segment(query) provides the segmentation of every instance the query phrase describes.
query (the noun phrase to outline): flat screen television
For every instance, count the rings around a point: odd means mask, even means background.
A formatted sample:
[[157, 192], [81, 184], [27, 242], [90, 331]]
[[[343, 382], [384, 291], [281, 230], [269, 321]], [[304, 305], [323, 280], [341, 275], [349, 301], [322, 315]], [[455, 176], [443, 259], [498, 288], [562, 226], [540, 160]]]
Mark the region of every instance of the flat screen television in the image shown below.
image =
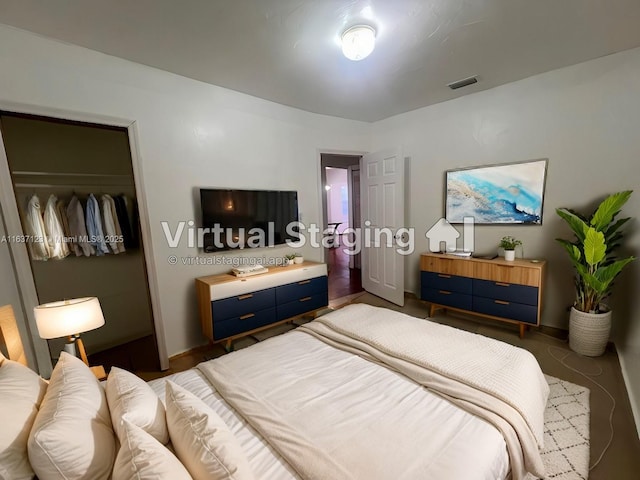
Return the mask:
[[211, 231], [204, 231], [202, 246], [205, 252], [214, 252], [242, 248], [256, 248], [284, 244], [288, 240], [296, 241], [299, 237], [294, 233], [298, 229], [286, 226], [298, 220], [298, 204], [297, 191], [250, 190], [201, 188], [200, 193], [202, 220], [202, 227]]

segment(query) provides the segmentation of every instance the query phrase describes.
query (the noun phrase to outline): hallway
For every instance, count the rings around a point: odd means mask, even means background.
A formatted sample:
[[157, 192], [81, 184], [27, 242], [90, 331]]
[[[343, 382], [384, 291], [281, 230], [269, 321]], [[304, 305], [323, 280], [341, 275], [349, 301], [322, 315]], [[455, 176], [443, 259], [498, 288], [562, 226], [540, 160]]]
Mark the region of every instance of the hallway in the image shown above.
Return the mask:
[[361, 269], [349, 269], [349, 255], [343, 251], [345, 247], [338, 245], [338, 247], [328, 249], [328, 264], [329, 274], [328, 278], [329, 284], [329, 299], [331, 300], [363, 291], [361, 280]]

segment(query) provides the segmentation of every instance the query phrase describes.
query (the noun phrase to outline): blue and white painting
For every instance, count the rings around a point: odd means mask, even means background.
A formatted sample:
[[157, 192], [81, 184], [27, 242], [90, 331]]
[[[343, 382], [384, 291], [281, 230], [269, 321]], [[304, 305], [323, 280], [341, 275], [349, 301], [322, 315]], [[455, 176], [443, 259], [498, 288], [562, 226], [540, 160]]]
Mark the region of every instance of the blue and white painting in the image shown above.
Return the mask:
[[446, 219], [451, 223], [463, 223], [464, 217], [473, 217], [476, 224], [541, 224], [547, 159], [533, 161], [456, 170], [446, 172]]

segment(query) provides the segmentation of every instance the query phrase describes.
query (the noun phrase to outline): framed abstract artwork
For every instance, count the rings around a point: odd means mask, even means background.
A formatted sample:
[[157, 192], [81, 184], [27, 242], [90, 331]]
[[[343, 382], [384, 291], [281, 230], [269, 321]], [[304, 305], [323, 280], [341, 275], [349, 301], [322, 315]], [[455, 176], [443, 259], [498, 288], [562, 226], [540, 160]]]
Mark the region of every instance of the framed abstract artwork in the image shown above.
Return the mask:
[[475, 224], [527, 224], [542, 225], [543, 202], [548, 158], [522, 162], [474, 167], [446, 171], [445, 219], [451, 223], [463, 223], [465, 217], [472, 217]]

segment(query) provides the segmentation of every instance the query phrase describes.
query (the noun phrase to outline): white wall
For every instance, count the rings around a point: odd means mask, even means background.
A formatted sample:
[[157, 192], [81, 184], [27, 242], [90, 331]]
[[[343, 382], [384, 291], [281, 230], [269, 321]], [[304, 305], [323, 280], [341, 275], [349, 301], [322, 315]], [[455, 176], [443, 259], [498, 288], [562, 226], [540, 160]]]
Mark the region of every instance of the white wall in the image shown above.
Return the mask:
[[[370, 139], [370, 124], [308, 113], [81, 48], [60, 43], [9, 27], [0, 26], [0, 108], [12, 103], [132, 120], [137, 123], [139, 149], [161, 299], [160, 306], [164, 322], [168, 354], [172, 355], [203, 343], [197, 311], [194, 278], [230, 270], [230, 265], [181, 265], [181, 257], [200, 255], [204, 259], [219, 258], [187, 246], [186, 236], [176, 249], [169, 248], [161, 228], [160, 221], [168, 221], [173, 230], [179, 221], [198, 220], [197, 187], [260, 188], [298, 190], [302, 221], [320, 223], [319, 151], [368, 151]], [[259, 256], [282, 257], [284, 248], [259, 251]], [[322, 253], [302, 250], [306, 258], [320, 260]], [[167, 258], [173, 254], [179, 258], [179, 265], [169, 265]]]
[[[627, 189], [636, 190], [622, 213], [635, 218], [628, 227], [624, 245], [625, 253], [640, 256], [640, 165], [640, 49], [636, 49], [550, 72], [496, 88], [386, 119], [373, 125], [372, 151], [399, 144], [411, 159], [409, 220], [411, 225], [417, 228], [418, 250], [410, 259], [406, 283], [408, 290], [418, 291], [418, 256], [428, 248], [423, 233], [443, 215], [444, 171], [452, 168], [544, 158], [549, 159], [542, 226], [485, 226], [476, 228], [476, 251], [493, 251], [502, 235], [511, 234], [523, 240], [525, 256], [545, 258], [549, 261], [545, 296], [546, 302], [542, 320], [544, 324], [566, 328], [568, 320], [566, 309], [573, 301], [572, 271], [565, 251], [553, 239], [557, 237], [572, 238], [571, 233], [555, 213], [557, 207], [570, 207], [589, 214], [606, 194]], [[617, 280], [612, 299], [614, 337], [623, 357], [626, 351], [637, 351], [640, 344], [640, 261], [635, 261]], [[640, 378], [636, 372], [625, 371], [630, 392], [640, 392]], [[630, 356], [625, 368], [639, 368]], [[632, 399], [638, 407], [640, 398]]]
[[[348, 220], [348, 200], [346, 212], [343, 209], [343, 193], [347, 191], [348, 187], [347, 183], [348, 177], [348, 173], [347, 169], [337, 168], [327, 168], [326, 173], [326, 184], [331, 187], [327, 192], [327, 199], [328, 223], [341, 222], [337, 230], [342, 233], [345, 229], [350, 227]], [[348, 194], [346, 198], [348, 199]]]

